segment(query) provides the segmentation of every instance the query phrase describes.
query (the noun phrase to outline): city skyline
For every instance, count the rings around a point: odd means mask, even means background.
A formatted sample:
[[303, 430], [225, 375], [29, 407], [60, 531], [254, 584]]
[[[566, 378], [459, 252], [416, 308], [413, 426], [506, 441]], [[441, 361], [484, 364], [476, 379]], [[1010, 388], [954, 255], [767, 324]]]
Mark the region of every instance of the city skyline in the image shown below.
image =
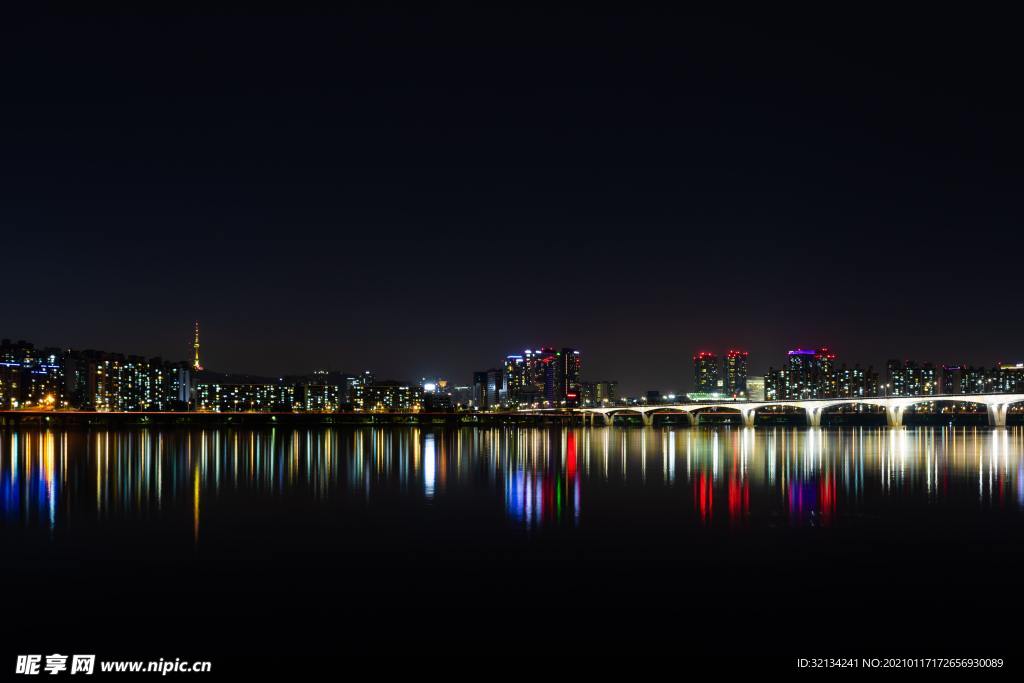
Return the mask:
[[[829, 341], [835, 337], [813, 333], [791, 335], [780, 329], [765, 330], [764, 334], [736, 329], [736, 322], [723, 326], [723, 332], [703, 330], [699, 336], [681, 330], [677, 343], [665, 336], [652, 341], [609, 338], [603, 327], [589, 330], [581, 326], [554, 325], [559, 332], [514, 335], [520, 341], [501, 341], [513, 335], [501, 331], [472, 337], [480, 344], [449, 346], [435, 341], [451, 339], [452, 331], [441, 331], [417, 341], [417, 352], [410, 352], [399, 328], [377, 327], [382, 333], [380, 338], [361, 335], [355, 350], [349, 338], [313, 334], [276, 340], [268, 348], [262, 336], [277, 325], [252, 317], [242, 318], [207, 318], [203, 325], [205, 364], [233, 374], [248, 374], [271, 377], [329, 368], [381, 367], [383, 375], [413, 379], [430, 375], [462, 377], [493, 363], [490, 349], [518, 349], [531, 345], [530, 339], [570, 339], [573, 345], [587, 350], [593, 372], [603, 377], [617, 377], [631, 394], [650, 389], [691, 390], [690, 355], [698, 349], [712, 349], [721, 354], [734, 346], [750, 351], [751, 375], [764, 375], [786, 351], [802, 345], [813, 347], [823, 342], [836, 348], [844, 357], [865, 367], [884, 368], [890, 358], [927, 360], [937, 365], [961, 364], [985, 367], [1024, 356], [1016, 339], [1024, 339], [1024, 334], [1007, 333], [1005, 342], [988, 336], [977, 344], [961, 331], [932, 335], [924, 322], [913, 323], [919, 328], [902, 336], [909, 341], [897, 353], [885, 336], [860, 341], [857, 346]], [[18, 318], [16, 314], [6, 319], [12, 338], [62, 340], [59, 345], [74, 348], [135, 348], [140, 354], [182, 359], [191, 356], [191, 338], [181, 334], [182, 321], [169, 322], [164, 319], [145, 319], [144, 324], [133, 326], [108, 320], [102, 328], [83, 335], [89, 325], [61, 331], [61, 317], [48, 318], [44, 324], [15, 325]], [[657, 347], [657, 353], [630, 353], [632, 345]], [[1007, 314], [1004, 327], [1021, 325]], [[835, 328], [836, 333], [851, 332], [852, 322], [846, 330]], [[312, 321], [305, 322], [311, 330], [319, 330]], [[301, 321], [287, 327], [303, 327]], [[810, 329], [798, 324], [795, 329]]]
[[[193, 322], [189, 358], [183, 361], [127, 351], [98, 350], [34, 344], [31, 340], [3, 338], [4, 356], [0, 362], [9, 371], [15, 366], [49, 368], [61, 367], [72, 378], [75, 365], [103, 359], [119, 362], [155, 364], [159, 375], [187, 372], [169, 392], [179, 402], [202, 408], [210, 402], [209, 388], [196, 390], [202, 381], [228, 384], [287, 383], [326, 385], [330, 381], [340, 386], [330, 398], [325, 394], [310, 404], [308, 399], [299, 399], [306, 405], [337, 410], [339, 405], [353, 401], [352, 386], [387, 385], [418, 387], [420, 404], [425, 393], [431, 394], [439, 382], [450, 391], [467, 391], [466, 398], [479, 409], [511, 403], [572, 407], [586, 404], [584, 399], [597, 391], [620, 399], [661, 400], [661, 396], [727, 397], [769, 400], [841, 396], [909, 395], [983, 393], [992, 382], [999, 384], [998, 373], [1011, 373], [1010, 385], [1017, 387], [1024, 363], [1000, 361], [985, 365], [951, 363], [892, 356], [879, 367], [840, 357], [832, 348], [790, 348], [762, 373], [750, 369], [748, 350], [731, 348], [721, 356], [705, 347], [691, 355], [689, 382], [682, 378], [676, 383], [631, 392], [619, 377], [602, 376], [583, 365], [581, 350], [571, 347], [528, 346], [524, 351], [505, 355], [488, 369], [472, 371], [468, 377], [447, 377], [438, 373], [424, 373], [418, 378], [395, 375], [352, 364], [265, 375], [209, 366], [201, 358], [200, 322]], [[0, 376], [0, 394], [10, 394], [10, 378]], [[34, 360], [22, 362], [15, 357], [32, 348]], [[748, 379], [758, 384], [754, 395], [747, 392]], [[70, 395], [73, 380], [67, 380]]]

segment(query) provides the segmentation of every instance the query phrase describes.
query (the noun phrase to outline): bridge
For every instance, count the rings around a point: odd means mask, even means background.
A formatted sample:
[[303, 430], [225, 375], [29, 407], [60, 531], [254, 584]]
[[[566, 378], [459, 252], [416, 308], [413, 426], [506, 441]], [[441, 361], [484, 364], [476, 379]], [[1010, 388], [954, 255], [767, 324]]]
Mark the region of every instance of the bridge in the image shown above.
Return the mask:
[[914, 405], [933, 402], [969, 403], [986, 406], [990, 426], [1005, 427], [1008, 411], [1013, 404], [1024, 403], [1024, 394], [943, 394], [922, 396], [834, 398], [798, 400], [749, 401], [743, 400], [640, 406], [615, 406], [574, 409], [579, 413], [590, 417], [591, 421], [599, 415], [609, 426], [616, 415], [639, 415], [645, 425], [652, 425], [655, 414], [685, 414], [691, 425], [695, 425], [700, 411], [730, 411], [741, 415], [745, 426], [754, 426], [758, 410], [769, 407], [786, 407], [805, 411], [808, 426], [820, 426], [823, 414], [828, 408], [864, 405], [884, 408], [889, 426], [902, 426], [905, 411]]

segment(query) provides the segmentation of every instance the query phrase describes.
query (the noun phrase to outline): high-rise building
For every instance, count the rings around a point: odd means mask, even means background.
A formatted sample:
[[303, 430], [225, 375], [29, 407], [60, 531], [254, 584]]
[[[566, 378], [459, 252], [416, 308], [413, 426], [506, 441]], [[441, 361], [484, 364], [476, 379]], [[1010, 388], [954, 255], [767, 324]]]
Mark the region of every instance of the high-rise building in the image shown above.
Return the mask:
[[783, 368], [777, 371], [773, 367], [765, 377], [766, 400], [784, 400], [834, 397], [838, 395], [838, 381], [835, 366], [836, 355], [825, 346], [820, 349], [796, 349], [788, 351], [786, 363]]
[[587, 406], [605, 406], [614, 404], [617, 398], [617, 382], [606, 380], [605, 381], [585, 382], [582, 383], [582, 405]]
[[502, 405], [513, 407], [530, 403], [532, 398], [533, 376], [532, 359], [529, 358], [530, 351], [526, 351], [522, 354], [508, 354], [500, 367], [501, 373], [499, 395]]
[[844, 364], [836, 372], [836, 396], [845, 398], [866, 397], [876, 396], [878, 392], [878, 377], [871, 367], [865, 370], [858, 364], [851, 368]]
[[284, 385], [270, 383], [262, 383], [206, 381], [197, 384], [195, 394], [196, 410], [212, 412], [273, 412], [294, 410], [294, 391], [288, 391]]
[[982, 367], [969, 366], [964, 368], [962, 372], [962, 393], [969, 394], [973, 394], [990, 393], [993, 384], [992, 377], [992, 373]]
[[518, 405], [523, 401], [525, 393], [532, 383], [528, 373], [528, 368], [523, 355], [508, 355], [505, 360], [503, 381], [506, 401], [512, 405]]
[[501, 402], [513, 405], [546, 405], [552, 407], [566, 405], [571, 402], [579, 402], [582, 396], [581, 375], [581, 358], [579, 350], [563, 347], [559, 352], [549, 346], [536, 349], [527, 349], [520, 355], [510, 355], [506, 357], [503, 367], [504, 372], [503, 383], [505, 391]]
[[917, 392], [915, 395], [935, 395], [938, 391], [938, 377], [936, 368], [932, 363], [927, 362], [915, 369], [913, 377], [913, 390]]
[[746, 397], [748, 393], [747, 361], [749, 355], [747, 351], [729, 350], [724, 360], [723, 394], [733, 397]]
[[919, 366], [915, 361], [909, 360], [903, 363], [898, 360], [888, 360], [887, 365], [887, 385], [885, 393], [890, 396], [909, 396], [932, 395], [938, 393], [938, 379], [935, 367], [930, 362]]
[[939, 381], [939, 394], [959, 394], [964, 393], [963, 385], [964, 381], [964, 372], [965, 368], [961, 365], [944, 365], [941, 370]]
[[817, 361], [817, 350], [795, 349], [788, 352], [786, 364], [784, 368], [784, 379], [782, 386], [783, 394], [778, 398], [787, 399], [798, 399], [817, 398], [820, 392], [818, 380], [820, 372], [820, 366]]
[[517, 390], [517, 403], [524, 405], [540, 404], [550, 400], [554, 393], [554, 369], [549, 367], [557, 359], [554, 350], [549, 348], [525, 349], [522, 355], [522, 367], [521, 371], [522, 376], [521, 385]]
[[997, 367], [998, 374], [997, 387], [997, 391], [1004, 393], [1024, 393], [1024, 363], [1000, 363]]
[[294, 388], [294, 407], [285, 409], [312, 412], [333, 412], [355, 408], [361, 409], [364, 395], [361, 387], [372, 383], [369, 375], [355, 375], [335, 370], [319, 369], [309, 374], [283, 377], [276, 383]]
[[345, 388], [345, 393], [347, 397], [347, 401], [354, 409], [361, 410], [367, 409], [367, 395], [368, 387], [374, 385], [376, 382], [375, 374], [368, 369], [357, 375], [344, 375], [339, 381]]
[[771, 366], [764, 377], [764, 400], [780, 400], [783, 398], [785, 373], [784, 369], [777, 370]]
[[694, 370], [694, 390], [698, 393], [714, 393], [719, 391], [719, 366], [717, 356], [711, 352], [702, 351], [697, 353], [693, 356]]
[[487, 395], [488, 371], [479, 371], [473, 373], [472, 396], [472, 401], [473, 407], [482, 410], [487, 409]]
[[886, 365], [886, 382], [884, 394], [888, 395], [897, 396], [908, 395], [903, 367], [903, 363], [897, 359], [889, 359]]
[[369, 385], [366, 389], [366, 410], [373, 412], [418, 412], [423, 409], [423, 390], [419, 385], [405, 382], [385, 381]]
[[817, 363], [817, 378], [819, 389], [819, 395], [823, 397], [834, 397], [838, 395], [837, 379], [835, 363], [837, 356], [827, 347], [819, 348], [815, 359]]
[[66, 357], [62, 350], [54, 348], [37, 349], [33, 344], [22, 340], [14, 343], [6, 339], [0, 342], [0, 407], [5, 409], [18, 408], [56, 408], [67, 407], [68, 403], [66, 384]]
[[63, 360], [66, 401], [70, 407], [106, 411], [151, 411], [186, 410], [192, 402], [192, 373], [189, 364], [183, 362], [173, 363], [161, 359], [89, 350], [77, 351], [73, 350], [66, 353]]
[[344, 402], [344, 389], [338, 384], [318, 384], [307, 383], [296, 386], [293, 409], [305, 412], [337, 412]]
[[570, 348], [561, 348], [559, 394], [555, 399], [571, 407], [579, 405], [581, 398], [582, 389], [580, 380], [581, 372], [581, 358], [579, 350]]
[[502, 405], [505, 394], [504, 389], [504, 373], [502, 369], [498, 368], [494, 368], [487, 371], [486, 390], [486, 405], [490, 408]]
[[1024, 391], [1024, 363], [1000, 363], [990, 369], [961, 365], [943, 366], [941, 370], [939, 391], [943, 394], [1016, 393]]
[[499, 407], [504, 402], [506, 394], [505, 388], [505, 373], [504, 368], [492, 368], [484, 371], [474, 372], [473, 377], [473, 406], [482, 410]]
[[552, 348], [545, 347], [535, 352], [536, 382], [542, 392], [543, 400], [548, 406], [554, 406], [559, 400], [559, 384], [562, 374], [562, 369], [559, 354]]

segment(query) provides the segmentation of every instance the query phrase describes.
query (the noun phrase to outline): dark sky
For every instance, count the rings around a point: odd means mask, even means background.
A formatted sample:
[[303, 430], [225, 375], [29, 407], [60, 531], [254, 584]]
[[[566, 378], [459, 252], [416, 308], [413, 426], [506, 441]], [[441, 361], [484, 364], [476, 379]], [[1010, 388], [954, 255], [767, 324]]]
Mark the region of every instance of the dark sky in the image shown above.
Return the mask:
[[996, 15], [859, 13], [695, 15], [595, 8], [478, 10], [449, 6], [427, 12], [364, 2], [327, 16], [13, 16], [0, 27], [0, 57], [5, 65], [0, 112], [0, 222], [5, 290], [0, 335], [58, 345], [187, 358], [192, 320], [202, 321], [205, 365], [223, 371], [280, 374], [329, 367], [409, 379], [436, 373], [458, 383], [526, 345], [578, 346], [586, 379], [616, 378], [626, 392], [688, 389], [693, 351], [747, 348], [754, 373], [781, 362], [788, 347], [830, 345], [843, 361], [880, 365], [888, 357], [979, 363], [1024, 359], [1021, 65], [1016, 17]]

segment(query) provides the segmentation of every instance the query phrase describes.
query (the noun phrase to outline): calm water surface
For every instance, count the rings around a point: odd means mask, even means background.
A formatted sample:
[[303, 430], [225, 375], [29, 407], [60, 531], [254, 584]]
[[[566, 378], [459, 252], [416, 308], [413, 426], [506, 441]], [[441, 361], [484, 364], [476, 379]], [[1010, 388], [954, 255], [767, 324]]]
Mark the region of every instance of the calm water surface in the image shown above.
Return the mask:
[[455, 640], [462, 646], [502, 651], [513, 639], [555, 628], [570, 642], [617, 641], [624, 651], [669, 647], [683, 636], [711, 651], [729, 651], [729, 628], [761, 629], [763, 650], [826, 646], [869, 625], [881, 642], [901, 631], [907, 645], [968, 644], [998, 647], [1008, 637], [999, 620], [1024, 604], [1018, 595], [1024, 573], [1024, 429], [961, 428], [867, 429], [419, 429], [39, 431], [0, 431], [0, 534], [10, 603], [18, 617], [14, 640], [48, 634], [49, 640], [101, 647], [152, 647], [155, 639], [179, 648], [302, 653], [313, 647], [365, 652], [386, 646], [415, 651]]

